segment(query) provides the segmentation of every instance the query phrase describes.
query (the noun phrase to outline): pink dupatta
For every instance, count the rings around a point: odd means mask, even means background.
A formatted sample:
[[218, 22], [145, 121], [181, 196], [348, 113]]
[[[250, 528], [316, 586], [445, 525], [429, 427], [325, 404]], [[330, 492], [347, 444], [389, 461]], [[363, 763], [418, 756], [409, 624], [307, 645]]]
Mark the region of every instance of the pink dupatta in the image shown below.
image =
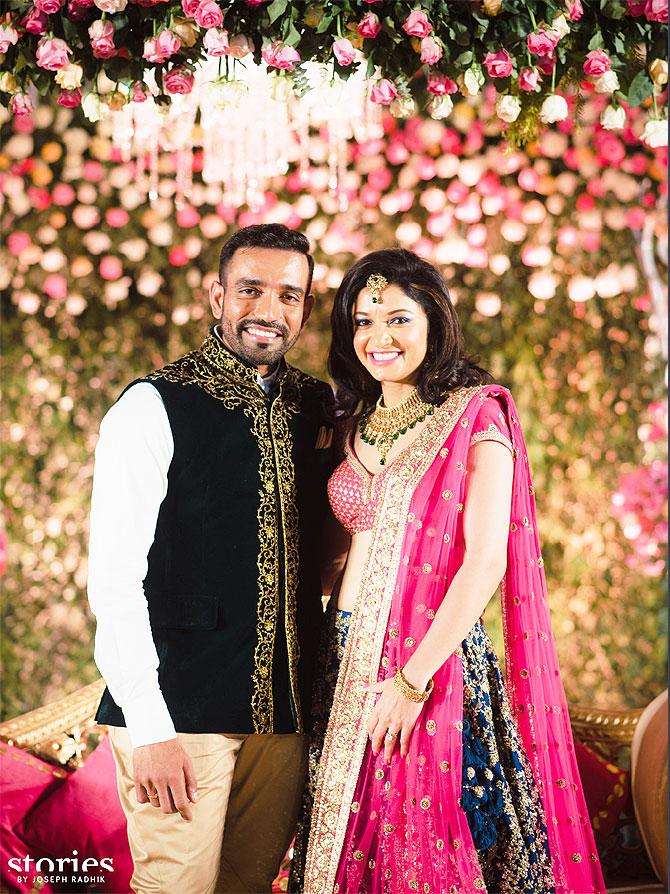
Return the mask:
[[426, 631], [463, 559], [462, 512], [465, 499], [465, 472], [472, 431], [482, 401], [493, 395], [501, 401], [511, 432], [515, 458], [507, 572], [501, 586], [505, 640], [508, 698], [543, 804], [551, 862], [546, 877], [553, 880], [557, 894], [602, 894], [605, 890], [577, 768], [571, 729], [551, 628], [527, 454], [513, 400], [505, 389], [495, 385], [462, 389], [452, 394], [380, 480], [379, 510], [359, 596], [351, 621], [319, 770], [305, 875], [305, 890], [311, 894], [341, 892], [426, 892], [464, 894], [486, 890], [465, 812], [460, 808], [463, 716], [463, 664], [458, 648], [435, 675], [435, 688], [415, 728], [405, 762], [396, 753], [390, 765], [372, 754], [365, 726], [376, 699], [364, 687], [390, 675], [407, 661]]

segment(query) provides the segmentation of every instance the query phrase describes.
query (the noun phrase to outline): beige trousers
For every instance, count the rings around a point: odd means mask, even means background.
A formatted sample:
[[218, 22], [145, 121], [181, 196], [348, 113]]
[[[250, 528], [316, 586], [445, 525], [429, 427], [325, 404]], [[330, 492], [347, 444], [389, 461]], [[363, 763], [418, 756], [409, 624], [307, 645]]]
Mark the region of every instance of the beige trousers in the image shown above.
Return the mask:
[[110, 739], [117, 768], [117, 779], [121, 803], [127, 819], [129, 843], [134, 865], [131, 887], [136, 894], [240, 894], [269, 892], [294, 833], [307, 769], [307, 737], [302, 735], [251, 735], [233, 738], [217, 734], [178, 734], [178, 738], [192, 761], [197, 781], [198, 801], [192, 807], [193, 821], [188, 823], [178, 814], [167, 815], [149, 804], [138, 804], [135, 794], [131, 744], [126, 729], [110, 727]]

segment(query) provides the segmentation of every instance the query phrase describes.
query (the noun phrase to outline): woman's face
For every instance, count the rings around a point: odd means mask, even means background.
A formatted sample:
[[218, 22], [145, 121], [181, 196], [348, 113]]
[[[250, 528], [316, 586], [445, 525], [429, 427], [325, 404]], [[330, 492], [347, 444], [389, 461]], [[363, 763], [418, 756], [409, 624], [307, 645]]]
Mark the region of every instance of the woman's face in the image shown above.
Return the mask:
[[360, 290], [353, 307], [354, 348], [358, 358], [365, 368], [377, 381], [410, 384], [416, 383], [418, 371], [426, 355], [428, 335], [428, 319], [423, 309], [394, 283], [385, 288], [381, 296], [382, 303], [374, 303], [372, 294], [367, 287]]

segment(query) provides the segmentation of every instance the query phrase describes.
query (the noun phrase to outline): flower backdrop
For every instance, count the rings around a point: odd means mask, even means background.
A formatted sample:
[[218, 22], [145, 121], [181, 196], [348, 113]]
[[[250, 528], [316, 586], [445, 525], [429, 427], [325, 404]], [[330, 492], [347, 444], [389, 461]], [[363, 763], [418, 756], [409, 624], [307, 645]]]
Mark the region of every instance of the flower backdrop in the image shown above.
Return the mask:
[[662, 315], [640, 265], [639, 236], [650, 238], [655, 268], [665, 278], [666, 149], [652, 149], [640, 141], [648, 112], [633, 108], [620, 135], [599, 123], [608, 99], [595, 94], [582, 109], [579, 127], [570, 117], [522, 150], [505, 150], [494, 111], [495, 90], [475, 100], [458, 99], [449, 120], [385, 118], [382, 138], [352, 145], [348, 169], [339, 187], [348, 203], [330, 192], [327, 147], [318, 132], [310, 134], [309, 162], [276, 177], [255, 210], [226, 203], [219, 185], [202, 183], [197, 172], [188, 203], [174, 207], [176, 160], [161, 156], [157, 200], [149, 206], [142, 173], [74, 110], [38, 105], [32, 118], [4, 116], [0, 168], [5, 202], [1, 219], [7, 238], [0, 265], [5, 333], [3, 434], [7, 459], [4, 498], [8, 545], [4, 611], [5, 711], [10, 716], [73, 689], [98, 675], [91, 658], [94, 627], [85, 600], [87, 519], [94, 450], [99, 420], [127, 382], [198, 344], [210, 317], [206, 296], [222, 240], [238, 225], [276, 220], [306, 231], [315, 247], [317, 308], [292, 358], [295, 364], [324, 377], [330, 301], [346, 267], [366, 250], [400, 243], [437, 263], [446, 273], [470, 348], [516, 396], [530, 446], [558, 644], [570, 699], [602, 706], [643, 705], [665, 685], [663, 557], [667, 538], [663, 392]]
[[[513, 137], [522, 142], [535, 134], [538, 123], [553, 124], [568, 117], [565, 90], [580, 89], [581, 82], [612, 99], [603, 119], [604, 127], [624, 127], [623, 100], [634, 106], [653, 95], [653, 110], [645, 127], [645, 139], [652, 145], [663, 139], [668, 115], [658, 108], [656, 96], [667, 83], [666, 51], [668, 0], [577, 0], [530, 2], [523, 0], [488, 0], [448, 3], [437, 0], [334, 0], [297, 4], [284, 0], [33, 0], [9, 0], [5, 23], [0, 30], [0, 50], [6, 54], [7, 73], [2, 84], [4, 100], [18, 116], [27, 113], [31, 104], [28, 88], [32, 84], [43, 94], [54, 93], [62, 105], [74, 106], [83, 101], [86, 114], [97, 119], [101, 102], [117, 109], [127, 103], [144, 103], [151, 94], [164, 103], [193, 91], [199, 62], [216, 57], [235, 63], [249, 55], [286, 79], [298, 95], [306, 89], [304, 62], [313, 61], [329, 66], [332, 77], [347, 78], [360, 67], [370, 81], [372, 103], [388, 106], [400, 117], [409, 117], [420, 106], [439, 119], [451, 113], [453, 93], [473, 96], [488, 82], [496, 89], [498, 117], [512, 126]], [[208, 81], [223, 79], [221, 68]], [[100, 74], [109, 86], [101, 89]]]

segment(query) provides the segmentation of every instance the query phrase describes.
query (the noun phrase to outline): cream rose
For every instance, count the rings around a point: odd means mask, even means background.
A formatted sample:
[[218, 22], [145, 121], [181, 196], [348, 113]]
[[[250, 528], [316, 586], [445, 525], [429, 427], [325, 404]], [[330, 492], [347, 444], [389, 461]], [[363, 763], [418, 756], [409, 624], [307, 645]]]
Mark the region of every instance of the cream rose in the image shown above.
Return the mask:
[[550, 124], [564, 120], [568, 117], [569, 111], [568, 105], [564, 97], [556, 94], [552, 94], [545, 99], [542, 105], [540, 113], [540, 118], [543, 123]]
[[518, 97], [506, 94], [499, 96], [496, 102], [496, 113], [499, 119], [507, 123], [511, 123], [517, 120], [521, 110], [521, 102]]
[[430, 115], [433, 119], [440, 120], [449, 116], [453, 109], [453, 102], [449, 95], [434, 96], [427, 107]]
[[605, 130], [623, 130], [626, 120], [626, 114], [623, 107], [617, 107], [612, 105], [608, 105], [601, 114], [600, 119], [600, 123]]
[[594, 81], [594, 86], [596, 93], [605, 94], [611, 94], [620, 87], [618, 76], [615, 72], [611, 70], [598, 77]]
[[95, 6], [102, 11], [111, 14], [125, 10], [128, 0], [94, 0]]
[[663, 119], [650, 119], [646, 122], [642, 136], [642, 141], [651, 148], [660, 148], [668, 145], [668, 118]]
[[79, 65], [75, 63], [70, 63], [65, 67], [58, 70], [55, 75], [55, 81], [63, 90], [73, 90], [81, 86], [83, 75], [83, 68]]

